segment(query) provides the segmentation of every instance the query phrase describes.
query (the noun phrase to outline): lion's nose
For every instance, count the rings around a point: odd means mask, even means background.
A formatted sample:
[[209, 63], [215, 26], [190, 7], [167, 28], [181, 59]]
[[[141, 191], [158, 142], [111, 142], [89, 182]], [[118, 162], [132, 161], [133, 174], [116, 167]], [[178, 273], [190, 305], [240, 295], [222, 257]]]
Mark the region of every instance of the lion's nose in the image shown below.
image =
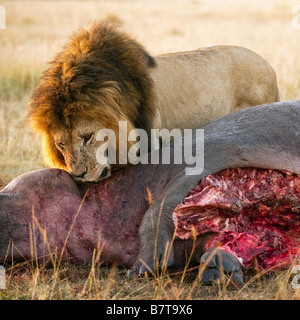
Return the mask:
[[102, 178], [106, 177], [109, 171], [107, 167], [105, 168], [104, 168], [100, 176]]

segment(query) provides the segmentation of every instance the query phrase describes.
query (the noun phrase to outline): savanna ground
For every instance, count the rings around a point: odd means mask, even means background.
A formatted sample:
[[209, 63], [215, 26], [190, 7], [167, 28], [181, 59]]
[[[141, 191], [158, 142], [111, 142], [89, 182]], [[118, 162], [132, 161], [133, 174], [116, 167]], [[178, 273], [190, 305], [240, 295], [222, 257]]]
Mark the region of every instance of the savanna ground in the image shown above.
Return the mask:
[[[270, 62], [277, 74], [281, 100], [291, 100], [300, 99], [300, 62], [299, 58], [300, 20], [297, 16], [297, 5], [300, 13], [300, 0], [286, 0], [167, 0], [163, 1], [155, 0], [117, 0], [113, 1], [4, 1], [0, 3], [6, 10], [6, 30], [0, 30], [0, 135], [1, 139], [0, 158], [0, 183], [2, 187], [15, 177], [25, 172], [44, 167], [40, 149], [40, 141], [30, 133], [24, 121], [26, 113], [26, 105], [30, 96], [47, 64], [60, 49], [62, 44], [72, 32], [80, 26], [86, 26], [95, 19], [104, 19], [113, 21], [134, 35], [153, 55], [167, 52], [188, 50], [214, 44], [228, 44], [245, 46], [257, 52]], [[0, 299], [189, 299], [300, 299], [300, 290], [291, 289], [291, 270], [265, 274], [250, 270], [245, 273], [245, 285], [241, 288], [231, 285], [222, 284], [210, 286], [204, 286], [198, 283], [197, 272], [192, 271], [182, 274], [142, 279], [127, 279], [125, 270], [101, 267], [99, 262], [86, 266], [79, 266], [66, 263], [48, 267], [29, 261], [6, 267], [6, 290], [0, 290]]]

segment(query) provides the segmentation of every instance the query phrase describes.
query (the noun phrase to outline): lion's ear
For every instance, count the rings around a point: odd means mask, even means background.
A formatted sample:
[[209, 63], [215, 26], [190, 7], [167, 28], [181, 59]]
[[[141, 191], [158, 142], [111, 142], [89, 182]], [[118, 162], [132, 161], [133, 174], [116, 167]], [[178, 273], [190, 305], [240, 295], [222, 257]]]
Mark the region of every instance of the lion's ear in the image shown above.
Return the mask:
[[66, 167], [63, 155], [61, 153], [57, 148], [54, 141], [53, 137], [49, 134], [48, 133], [44, 133], [43, 140], [43, 151], [44, 157], [46, 164], [52, 167], [56, 167], [58, 168], [65, 169], [66, 171]]
[[150, 55], [146, 52], [145, 53], [147, 60], [147, 64], [149, 68], [155, 68], [157, 65], [155, 59]]

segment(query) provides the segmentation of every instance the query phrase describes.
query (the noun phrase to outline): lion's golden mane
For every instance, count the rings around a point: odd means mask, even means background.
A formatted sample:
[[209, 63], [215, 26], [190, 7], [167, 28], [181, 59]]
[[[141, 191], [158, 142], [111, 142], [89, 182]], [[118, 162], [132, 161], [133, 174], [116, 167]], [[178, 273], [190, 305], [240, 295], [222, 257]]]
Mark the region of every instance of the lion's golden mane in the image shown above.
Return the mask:
[[95, 23], [90, 29], [80, 29], [69, 41], [51, 63], [50, 67], [44, 74], [39, 85], [35, 90], [28, 105], [28, 122], [35, 132], [43, 134], [44, 141], [43, 150], [46, 162], [50, 165], [66, 169], [66, 165], [63, 156], [57, 148], [53, 137], [50, 133], [50, 129], [71, 128], [75, 120], [79, 118], [88, 119], [99, 119], [104, 127], [113, 129], [116, 133], [119, 128], [112, 128], [112, 117], [129, 121], [132, 127], [141, 128], [149, 132], [155, 113], [154, 93], [153, 82], [150, 76], [150, 70], [155, 67], [155, 61], [143, 47], [129, 35], [120, 30], [116, 26], [106, 22]]

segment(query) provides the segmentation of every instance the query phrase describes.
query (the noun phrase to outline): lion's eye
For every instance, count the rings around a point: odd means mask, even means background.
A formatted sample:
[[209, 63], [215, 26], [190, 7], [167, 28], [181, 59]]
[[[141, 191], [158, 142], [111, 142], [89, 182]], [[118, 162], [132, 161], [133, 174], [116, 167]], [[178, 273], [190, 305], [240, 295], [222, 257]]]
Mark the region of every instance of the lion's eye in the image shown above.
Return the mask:
[[92, 139], [93, 135], [93, 133], [89, 134], [83, 137], [83, 145], [85, 145]]
[[65, 148], [65, 144], [61, 142], [57, 143], [58, 148], [62, 150], [66, 149]]

